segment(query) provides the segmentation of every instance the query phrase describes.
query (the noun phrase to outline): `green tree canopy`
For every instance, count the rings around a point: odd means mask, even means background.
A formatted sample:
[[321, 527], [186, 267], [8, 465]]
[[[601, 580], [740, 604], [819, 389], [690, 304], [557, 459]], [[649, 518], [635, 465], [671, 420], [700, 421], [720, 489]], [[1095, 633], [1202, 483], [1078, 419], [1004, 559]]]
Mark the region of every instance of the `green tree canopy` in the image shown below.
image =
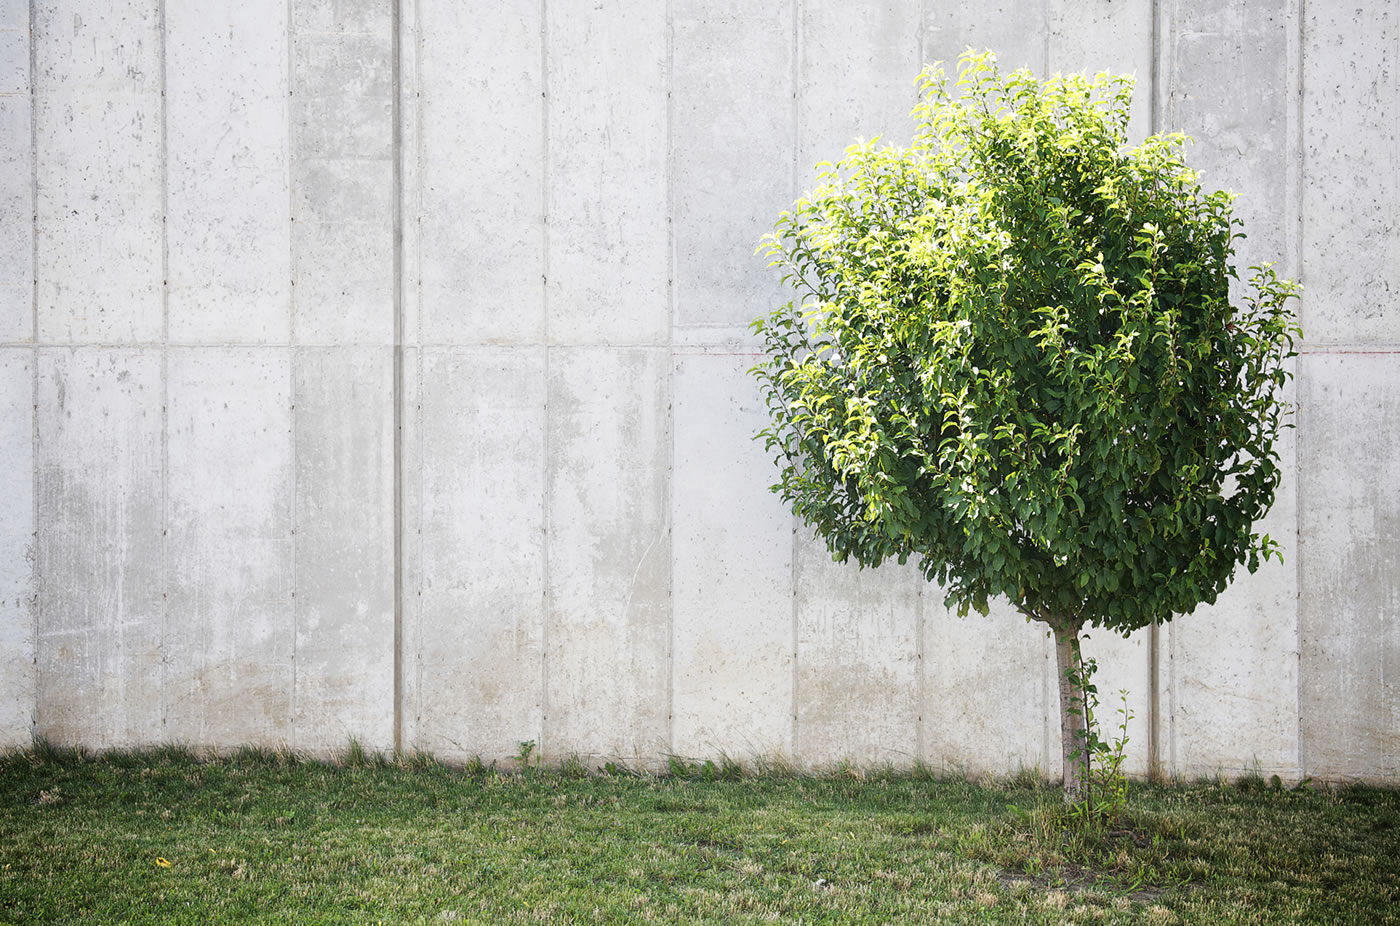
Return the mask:
[[[857, 144], [836, 164], [819, 165], [818, 187], [781, 215], [763, 250], [800, 296], [754, 324], [767, 356], [755, 369], [772, 419], [761, 434], [782, 468], [778, 491], [841, 559], [868, 565], [912, 558], [962, 614], [1002, 595], [1030, 619], [1044, 622], [1076, 660], [1080, 628], [1093, 625], [1124, 633], [1214, 601], [1241, 564], [1252, 570], [1277, 551], [1275, 542], [1253, 529], [1272, 504], [1280, 475], [1274, 443], [1289, 410], [1280, 397], [1298, 328], [1287, 304], [1297, 286], [1258, 266], [1238, 305], [1230, 302], [1235, 242], [1241, 237], [1228, 192], [1205, 192], [1183, 159], [1184, 136], [1157, 134], [1136, 147], [1127, 146], [1131, 77], [1064, 75], [1040, 81], [1024, 70], [1002, 75], [989, 52], [961, 58], [956, 98], [940, 68], [922, 74], [917, 134], [908, 148]], [[1061, 705], [1068, 756], [1073, 736], [1062, 679]]]

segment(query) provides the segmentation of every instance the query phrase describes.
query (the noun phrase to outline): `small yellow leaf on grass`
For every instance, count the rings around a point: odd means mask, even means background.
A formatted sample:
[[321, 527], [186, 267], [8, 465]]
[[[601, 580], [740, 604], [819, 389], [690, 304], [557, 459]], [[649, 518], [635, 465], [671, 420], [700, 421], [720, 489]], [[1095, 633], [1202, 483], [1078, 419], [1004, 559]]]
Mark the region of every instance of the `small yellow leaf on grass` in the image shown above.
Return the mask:
[[156, 865], [163, 868], [170, 868], [172, 864], [170, 861], [163, 857], [157, 857], [155, 860]]

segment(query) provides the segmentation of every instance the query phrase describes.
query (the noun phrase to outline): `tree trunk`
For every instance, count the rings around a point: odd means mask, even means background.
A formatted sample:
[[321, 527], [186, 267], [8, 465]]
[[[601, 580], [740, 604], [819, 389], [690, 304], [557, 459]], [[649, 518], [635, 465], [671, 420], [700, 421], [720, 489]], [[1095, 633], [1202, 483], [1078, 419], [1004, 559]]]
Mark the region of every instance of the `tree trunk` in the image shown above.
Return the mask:
[[1082, 692], [1070, 678], [1082, 678], [1078, 632], [1078, 625], [1062, 629], [1057, 627], [1053, 630], [1055, 638], [1061, 728], [1064, 795], [1066, 803], [1078, 801], [1082, 795], [1087, 779], [1089, 757], [1086, 745], [1086, 720]]

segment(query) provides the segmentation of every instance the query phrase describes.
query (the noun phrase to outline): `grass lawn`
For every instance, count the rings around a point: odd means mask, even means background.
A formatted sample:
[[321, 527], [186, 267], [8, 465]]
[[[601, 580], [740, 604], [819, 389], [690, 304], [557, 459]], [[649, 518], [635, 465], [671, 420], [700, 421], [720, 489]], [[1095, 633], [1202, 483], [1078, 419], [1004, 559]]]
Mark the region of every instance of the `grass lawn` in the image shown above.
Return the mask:
[[42, 748], [0, 759], [0, 922], [325, 923], [691, 922], [1400, 923], [1400, 791], [1361, 788], [1286, 790], [1261, 781], [1170, 786], [1134, 785], [1126, 826], [1085, 838], [1057, 828], [1058, 797], [1027, 777], [983, 784], [916, 773], [857, 776], [742, 775], [736, 767], [697, 769], [664, 776], [537, 770], [521, 774], [449, 768], [431, 762], [328, 764], [251, 751], [206, 763], [174, 749], [92, 759]]

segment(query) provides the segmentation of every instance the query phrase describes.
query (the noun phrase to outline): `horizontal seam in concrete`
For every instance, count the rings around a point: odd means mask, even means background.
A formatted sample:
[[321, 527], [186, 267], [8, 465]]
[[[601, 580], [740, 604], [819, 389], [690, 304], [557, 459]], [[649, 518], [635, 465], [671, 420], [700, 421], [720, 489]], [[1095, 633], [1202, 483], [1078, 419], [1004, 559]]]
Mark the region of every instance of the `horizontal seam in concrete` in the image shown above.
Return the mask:
[[1311, 349], [1301, 347], [1298, 352], [1302, 356], [1311, 355], [1377, 355], [1384, 356], [1400, 354], [1400, 349], [1365, 349], [1320, 347]]
[[[166, 343], [158, 341], [50, 341], [22, 340], [0, 342], [0, 349], [28, 349], [38, 347], [51, 350], [77, 349], [124, 350], [275, 350], [295, 347], [310, 350], [364, 349], [394, 350], [393, 345], [380, 342], [370, 343], [300, 343], [295, 345], [279, 342]], [[651, 343], [584, 342], [568, 344], [548, 344], [541, 342], [502, 343], [496, 342], [442, 342], [420, 344], [420, 349], [429, 351], [512, 350], [546, 347], [553, 350], [645, 350], [701, 353], [717, 356], [766, 356], [761, 350], [716, 350], [705, 344], [680, 342], [674, 345]], [[1300, 344], [1297, 349], [1298, 355], [1400, 355], [1400, 347], [1382, 348], [1320, 345], [1310, 346]]]

